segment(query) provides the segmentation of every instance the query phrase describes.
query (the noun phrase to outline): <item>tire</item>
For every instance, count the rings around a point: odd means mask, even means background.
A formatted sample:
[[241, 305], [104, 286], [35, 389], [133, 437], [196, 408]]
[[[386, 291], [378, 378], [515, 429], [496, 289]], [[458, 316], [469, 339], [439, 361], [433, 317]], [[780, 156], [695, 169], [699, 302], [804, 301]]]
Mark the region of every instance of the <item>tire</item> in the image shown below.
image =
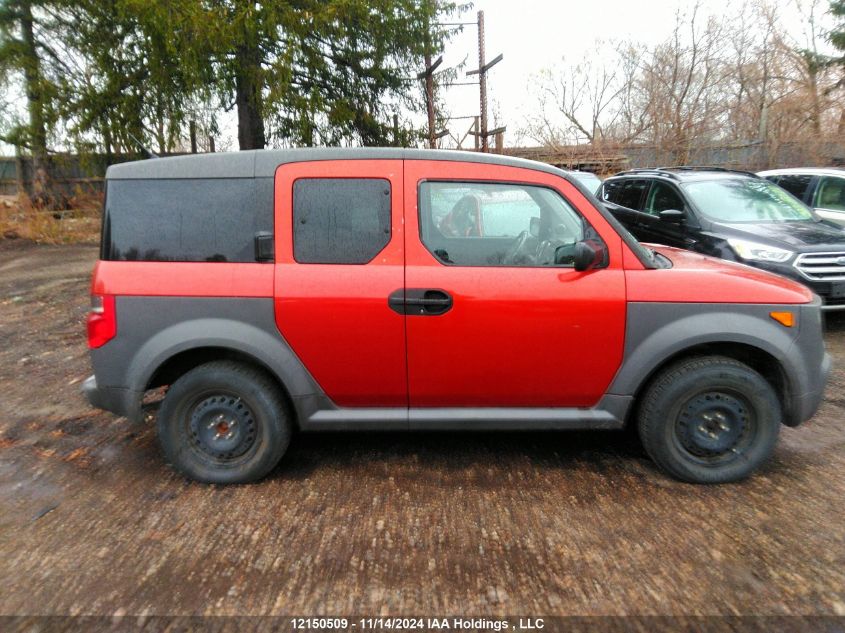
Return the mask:
[[176, 470], [191, 479], [205, 483], [226, 484], [254, 482], [268, 474], [279, 463], [287, 448], [291, 435], [291, 418], [280, 389], [266, 373], [251, 366], [229, 361], [216, 361], [194, 368], [174, 382], [167, 393], [158, 414], [157, 424], [159, 440], [166, 459]]
[[781, 424], [781, 406], [772, 386], [757, 372], [741, 362], [722, 356], [704, 356], [683, 360], [660, 372], [645, 391], [639, 405], [638, 428], [643, 447], [655, 463], [670, 475], [685, 482], [707, 484], [734, 482], [746, 478], [770, 457], [776, 443]]

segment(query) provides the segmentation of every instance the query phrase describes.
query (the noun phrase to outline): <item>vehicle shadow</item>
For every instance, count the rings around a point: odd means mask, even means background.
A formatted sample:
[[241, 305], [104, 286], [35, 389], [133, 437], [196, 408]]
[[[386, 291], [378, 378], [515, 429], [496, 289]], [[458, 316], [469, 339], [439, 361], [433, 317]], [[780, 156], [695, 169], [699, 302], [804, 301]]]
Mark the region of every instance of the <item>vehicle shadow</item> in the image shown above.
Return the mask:
[[845, 311], [841, 312], [838, 311], [834, 312], [828, 312], [824, 314], [825, 319], [824, 323], [826, 332], [840, 332], [845, 331]]
[[647, 459], [636, 433], [629, 430], [615, 431], [598, 431], [461, 432], [401, 432], [301, 433], [296, 435], [280, 466], [271, 477], [296, 480], [308, 478], [315, 470], [328, 466], [343, 470], [358, 470], [376, 467], [389, 468], [392, 473], [402, 473], [402, 465], [415, 470], [415, 477], [428, 469], [435, 477], [439, 473], [495, 469], [497, 478], [510, 468], [534, 469], [571, 468], [576, 464], [588, 463], [597, 471], [639, 458]]
[[[621, 430], [545, 431], [400, 431], [296, 432], [279, 466], [269, 475], [270, 479], [302, 481], [325, 467], [364, 473], [380, 468], [397, 475], [405, 467], [419, 474], [429, 470], [435, 477], [445, 472], [456, 472], [493, 467], [499, 472], [518, 465], [530, 469], [571, 468], [577, 463], [598, 471], [621, 466], [623, 470], [641, 472], [643, 462], [656, 473], [640, 442], [634, 426], [630, 425]], [[148, 429], [154, 429], [160, 401], [151, 401], [144, 405]], [[149, 449], [158, 453], [153, 431], [149, 430]]]

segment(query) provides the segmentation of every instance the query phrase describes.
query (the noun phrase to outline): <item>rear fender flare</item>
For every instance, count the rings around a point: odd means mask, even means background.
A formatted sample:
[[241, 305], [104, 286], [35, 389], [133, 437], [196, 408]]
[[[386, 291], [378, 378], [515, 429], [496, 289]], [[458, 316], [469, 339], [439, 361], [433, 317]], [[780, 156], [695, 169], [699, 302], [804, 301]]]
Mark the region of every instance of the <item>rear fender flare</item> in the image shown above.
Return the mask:
[[156, 371], [166, 362], [177, 354], [194, 349], [209, 347], [226, 348], [252, 357], [268, 368], [283, 385], [293, 399], [320, 392], [319, 387], [296, 355], [282, 338], [250, 324], [229, 319], [202, 318], [177, 323], [157, 332], [137, 351], [127, 371], [127, 381], [131, 389], [143, 392]]

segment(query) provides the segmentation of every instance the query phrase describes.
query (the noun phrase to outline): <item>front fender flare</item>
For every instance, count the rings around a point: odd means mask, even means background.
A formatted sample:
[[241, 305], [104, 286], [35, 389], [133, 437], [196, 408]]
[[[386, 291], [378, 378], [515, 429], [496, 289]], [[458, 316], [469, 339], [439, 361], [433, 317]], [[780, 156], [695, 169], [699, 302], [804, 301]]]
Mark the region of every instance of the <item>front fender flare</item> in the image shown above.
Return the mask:
[[769, 317], [768, 312], [784, 307], [753, 304], [689, 304], [667, 303], [630, 303], [628, 310], [624, 360], [609, 388], [609, 394], [634, 396], [656, 370], [669, 359], [689, 349], [706, 344], [736, 344], [750, 346], [767, 353], [777, 360], [790, 382], [794, 380], [799, 369], [790, 354], [798, 334], [798, 328], [785, 328]]

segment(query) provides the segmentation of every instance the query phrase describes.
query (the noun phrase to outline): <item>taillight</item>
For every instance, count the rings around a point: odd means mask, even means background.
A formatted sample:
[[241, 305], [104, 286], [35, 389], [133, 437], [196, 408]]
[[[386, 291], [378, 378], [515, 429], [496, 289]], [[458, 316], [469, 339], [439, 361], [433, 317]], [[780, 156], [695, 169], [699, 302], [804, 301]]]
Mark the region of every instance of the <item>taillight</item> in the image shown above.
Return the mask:
[[87, 322], [88, 340], [89, 348], [93, 349], [98, 348], [104, 345], [116, 335], [116, 321], [115, 298], [111, 295], [92, 295], [91, 300], [91, 310], [88, 316]]

